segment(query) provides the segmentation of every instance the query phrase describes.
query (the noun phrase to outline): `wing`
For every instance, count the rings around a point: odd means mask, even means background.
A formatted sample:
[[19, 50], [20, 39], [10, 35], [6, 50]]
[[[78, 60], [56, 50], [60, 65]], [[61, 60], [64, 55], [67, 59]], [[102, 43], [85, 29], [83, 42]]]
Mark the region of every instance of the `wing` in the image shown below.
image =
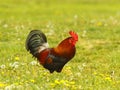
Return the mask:
[[61, 72], [62, 69], [67, 62], [67, 59], [65, 58], [52, 55], [49, 55], [47, 59], [46, 60], [46, 64], [45, 62], [44, 67], [50, 71], [50, 73], [53, 73], [54, 71]]

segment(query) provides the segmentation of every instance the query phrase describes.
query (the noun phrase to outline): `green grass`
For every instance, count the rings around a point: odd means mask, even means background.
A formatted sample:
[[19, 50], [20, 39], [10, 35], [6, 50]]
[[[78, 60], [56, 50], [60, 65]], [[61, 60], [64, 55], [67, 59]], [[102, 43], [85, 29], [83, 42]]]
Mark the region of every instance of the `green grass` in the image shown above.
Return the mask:
[[[17, 1], [15, 0], [0, 0], [0, 89], [13, 90], [119, 90], [120, 80], [120, 21], [120, 4], [119, 0], [77, 0], [69, 0], [71, 1], [66, 0], [62, 1], [54, 0], [30, 0], [32, 1], [24, 0]], [[79, 35], [79, 41], [76, 46], [77, 50], [75, 57], [68, 63], [66, 65], [61, 73], [56, 73], [51, 74], [45, 69], [28, 53], [25, 48], [25, 41], [28, 34], [31, 29], [41, 29], [47, 35], [48, 41], [51, 47], [55, 47], [58, 43], [68, 36], [69, 30], [75, 30]]]

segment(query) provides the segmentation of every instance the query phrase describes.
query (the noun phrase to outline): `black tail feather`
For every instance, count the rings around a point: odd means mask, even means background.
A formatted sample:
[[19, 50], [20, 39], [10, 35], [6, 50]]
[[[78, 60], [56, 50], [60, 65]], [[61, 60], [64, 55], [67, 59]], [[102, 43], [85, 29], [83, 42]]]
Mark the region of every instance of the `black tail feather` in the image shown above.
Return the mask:
[[40, 50], [43, 45], [43, 44], [47, 43], [47, 39], [45, 35], [42, 31], [38, 30], [32, 30], [29, 34], [26, 40], [26, 48], [28, 52], [29, 50], [31, 54], [36, 57], [36, 55], [40, 52], [38, 51], [42, 51]]

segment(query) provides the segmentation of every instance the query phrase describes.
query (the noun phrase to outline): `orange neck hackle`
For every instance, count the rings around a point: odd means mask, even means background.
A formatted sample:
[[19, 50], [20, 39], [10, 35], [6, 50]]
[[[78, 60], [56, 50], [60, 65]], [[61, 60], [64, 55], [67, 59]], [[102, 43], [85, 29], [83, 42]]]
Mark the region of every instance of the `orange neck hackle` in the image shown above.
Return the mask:
[[65, 39], [55, 48], [54, 47], [54, 51], [58, 54], [65, 56], [70, 56], [70, 57], [74, 56], [75, 50], [75, 45], [78, 40], [78, 36], [75, 32], [71, 31], [68, 33], [72, 36]]

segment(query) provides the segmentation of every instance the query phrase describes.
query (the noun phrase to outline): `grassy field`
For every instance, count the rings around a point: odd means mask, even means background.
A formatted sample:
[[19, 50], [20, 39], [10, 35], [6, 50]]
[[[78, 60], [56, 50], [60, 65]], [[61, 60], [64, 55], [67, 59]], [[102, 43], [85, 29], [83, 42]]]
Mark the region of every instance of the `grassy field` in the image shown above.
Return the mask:
[[[62, 1], [54, 0], [19, 0], [21, 1], [15, 0], [0, 0], [0, 90], [59, 90], [120, 90], [120, 31], [120, 4], [119, 0], [66, 0]], [[28, 34], [32, 29], [41, 29], [47, 35], [48, 41], [51, 47], [55, 47], [58, 43], [68, 36], [69, 30], [73, 30], [79, 34], [79, 41], [76, 46], [77, 50], [75, 57], [66, 65], [61, 73], [56, 73], [51, 74], [45, 69], [26, 51], [25, 46], [25, 41]]]

